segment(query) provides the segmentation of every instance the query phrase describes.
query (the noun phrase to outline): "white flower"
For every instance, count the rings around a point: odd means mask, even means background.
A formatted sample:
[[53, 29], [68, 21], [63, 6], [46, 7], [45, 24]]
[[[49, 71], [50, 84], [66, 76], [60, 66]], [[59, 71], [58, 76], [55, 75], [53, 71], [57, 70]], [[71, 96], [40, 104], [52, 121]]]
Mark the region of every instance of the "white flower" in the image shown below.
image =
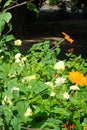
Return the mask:
[[22, 61], [19, 59], [15, 59], [16, 64], [17, 63], [20, 63]]
[[70, 97], [68, 93], [66, 91], [63, 95], [64, 98], [68, 100]]
[[19, 39], [15, 41], [14, 42], [15, 47], [16, 46], [20, 46], [22, 43], [23, 42]]
[[46, 85], [53, 87], [53, 83], [51, 82], [45, 82]]
[[52, 91], [50, 95], [52, 97], [56, 96], [54, 95], [56, 94]]
[[65, 83], [66, 79], [63, 77], [58, 77], [60, 78], [56, 78], [55, 83], [56, 86], [59, 86]]
[[21, 53], [17, 53], [15, 56], [15, 59], [19, 59], [21, 57]]
[[36, 75], [30, 75], [32, 76], [27, 76], [22, 79], [23, 84], [24, 82], [28, 82], [32, 80], [36, 79]]
[[65, 65], [63, 61], [60, 61], [56, 63], [54, 67], [55, 69], [60, 70], [64, 70], [65, 69]]
[[3, 54], [0, 58], [3, 59], [4, 58]]
[[80, 90], [78, 86], [76, 85], [72, 85], [71, 87], [70, 85], [70, 90]]
[[32, 116], [32, 109], [29, 107], [28, 107], [24, 115], [26, 116], [24, 117]]
[[5, 103], [9, 103], [7, 104], [12, 105], [12, 101], [10, 97], [7, 96], [6, 95], [2, 101], [2, 104], [5, 105]]
[[19, 91], [19, 88], [15, 87], [14, 86], [11, 90], [11, 92], [15, 91]]

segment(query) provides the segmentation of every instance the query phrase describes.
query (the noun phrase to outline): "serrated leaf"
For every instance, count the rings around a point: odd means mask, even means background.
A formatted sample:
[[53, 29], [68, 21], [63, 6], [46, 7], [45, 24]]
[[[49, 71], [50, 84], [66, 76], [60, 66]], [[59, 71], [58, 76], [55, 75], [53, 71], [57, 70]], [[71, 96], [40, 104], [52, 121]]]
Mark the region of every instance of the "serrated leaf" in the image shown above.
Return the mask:
[[14, 130], [20, 130], [21, 128], [21, 124], [18, 118], [14, 117], [11, 121], [11, 124]]
[[4, 113], [7, 124], [9, 124], [9, 122], [11, 119], [12, 115], [11, 111], [4, 110]]
[[38, 94], [43, 91], [47, 89], [47, 86], [41, 82], [37, 81], [32, 81], [31, 83], [32, 87], [32, 91], [36, 94]]

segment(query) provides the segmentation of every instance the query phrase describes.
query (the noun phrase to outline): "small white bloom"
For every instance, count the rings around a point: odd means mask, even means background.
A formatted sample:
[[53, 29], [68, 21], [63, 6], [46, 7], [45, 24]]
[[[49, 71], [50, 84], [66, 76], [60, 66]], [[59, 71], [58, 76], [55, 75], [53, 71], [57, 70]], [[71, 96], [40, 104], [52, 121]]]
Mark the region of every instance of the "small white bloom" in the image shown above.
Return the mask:
[[32, 116], [32, 109], [29, 107], [28, 107], [24, 115], [26, 116], [24, 117]]
[[17, 53], [15, 56], [15, 59], [19, 59], [21, 57], [21, 53]]
[[76, 85], [72, 85], [71, 87], [70, 85], [70, 90], [80, 90], [78, 86]]
[[60, 78], [56, 78], [55, 83], [56, 86], [59, 86], [65, 83], [66, 79], [63, 77], [58, 77]]
[[54, 67], [55, 69], [60, 70], [64, 70], [65, 69], [65, 65], [63, 61], [60, 61], [56, 63]]
[[46, 85], [53, 87], [53, 83], [51, 82], [45, 82]]
[[11, 92], [15, 91], [19, 91], [19, 88], [15, 87], [14, 86], [11, 90]]
[[16, 64], [17, 63], [20, 63], [22, 61], [19, 59], [15, 59]]
[[22, 43], [23, 42], [19, 39], [15, 41], [14, 42], [15, 47], [16, 46], [20, 46]]
[[36, 75], [30, 75], [32, 76], [27, 76], [22, 79], [23, 84], [24, 82], [28, 82], [32, 80], [36, 79]]
[[9, 78], [13, 78], [16, 77], [16, 74], [8, 74]]
[[5, 105], [5, 103], [9, 103], [9, 105], [12, 105], [12, 101], [10, 97], [7, 96], [6, 95], [2, 101], [2, 105]]
[[54, 95], [56, 94], [52, 91], [50, 95], [52, 97], [56, 96]]
[[2, 55], [1, 58], [2, 59], [5, 57]]
[[68, 100], [70, 97], [68, 93], [66, 91], [63, 95], [64, 98]]

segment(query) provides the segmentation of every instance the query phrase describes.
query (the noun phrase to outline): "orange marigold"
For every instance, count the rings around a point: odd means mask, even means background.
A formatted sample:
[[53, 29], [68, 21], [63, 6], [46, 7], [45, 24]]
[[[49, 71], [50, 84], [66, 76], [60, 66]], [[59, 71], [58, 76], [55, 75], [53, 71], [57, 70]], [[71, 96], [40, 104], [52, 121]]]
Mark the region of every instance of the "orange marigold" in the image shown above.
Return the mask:
[[85, 130], [87, 130], [87, 125], [83, 128], [85, 128]]
[[86, 75], [85, 77], [83, 73], [76, 71], [72, 72], [69, 72], [69, 75], [68, 76], [71, 82], [81, 86], [87, 85], [87, 79]]
[[71, 44], [75, 41], [71, 38], [70, 37], [70, 36], [63, 32], [62, 33], [67, 41], [71, 43]]

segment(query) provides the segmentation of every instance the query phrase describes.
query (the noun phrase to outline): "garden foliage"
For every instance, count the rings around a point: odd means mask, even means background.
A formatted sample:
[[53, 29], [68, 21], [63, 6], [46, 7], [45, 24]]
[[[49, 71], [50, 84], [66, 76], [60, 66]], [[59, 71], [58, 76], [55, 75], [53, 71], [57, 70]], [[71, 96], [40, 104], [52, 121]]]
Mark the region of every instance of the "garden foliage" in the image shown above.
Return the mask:
[[[52, 130], [50, 129], [57, 130], [87, 130], [87, 73], [87, 60], [82, 58], [81, 55], [77, 56], [71, 53], [67, 54], [67, 59], [61, 61], [58, 57], [60, 51], [60, 45], [64, 40], [68, 40], [72, 45], [73, 40], [67, 34], [63, 33], [65, 37], [61, 41], [57, 42], [53, 47], [50, 42], [51, 41], [46, 41], [39, 43], [34, 44], [27, 52], [25, 55], [17, 48], [22, 44], [22, 40], [15, 40], [14, 36], [8, 33], [3, 34], [3, 31], [6, 25], [7, 25], [10, 31], [12, 26], [11, 27], [10, 21], [12, 17], [11, 13], [4, 9], [0, 14], [0, 28], [0, 130], [25, 130], [31, 128], [38, 128], [42, 130]], [[4, 7], [8, 6], [12, 1], [8, 0]]]

